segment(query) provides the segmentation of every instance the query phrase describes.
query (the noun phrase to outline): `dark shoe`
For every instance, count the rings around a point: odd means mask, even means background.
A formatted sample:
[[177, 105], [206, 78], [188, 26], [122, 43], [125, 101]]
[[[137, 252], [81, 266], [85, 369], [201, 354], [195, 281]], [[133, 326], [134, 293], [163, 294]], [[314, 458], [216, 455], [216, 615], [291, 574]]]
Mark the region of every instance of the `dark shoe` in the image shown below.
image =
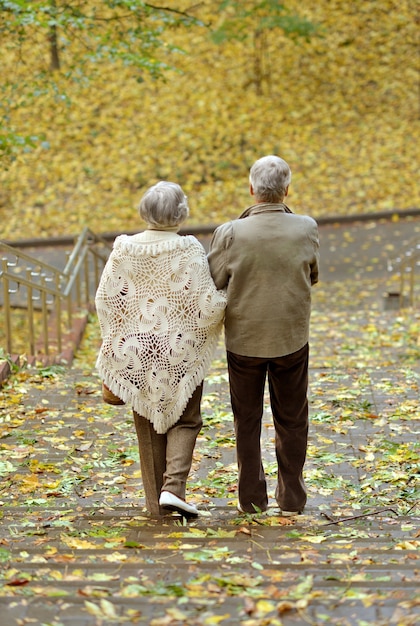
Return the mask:
[[195, 517], [199, 515], [197, 508], [193, 505], [187, 504], [185, 500], [183, 500], [170, 492], [166, 491], [162, 491], [160, 495], [159, 501], [159, 505], [166, 509], [178, 512], [185, 517]]

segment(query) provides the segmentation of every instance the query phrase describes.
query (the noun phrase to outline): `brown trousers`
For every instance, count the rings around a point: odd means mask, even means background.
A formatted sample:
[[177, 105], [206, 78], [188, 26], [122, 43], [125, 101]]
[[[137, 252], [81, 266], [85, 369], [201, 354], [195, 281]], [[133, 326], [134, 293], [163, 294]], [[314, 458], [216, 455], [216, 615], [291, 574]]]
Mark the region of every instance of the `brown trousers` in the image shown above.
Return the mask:
[[200, 406], [203, 389], [203, 383], [195, 390], [178, 422], [164, 434], [157, 434], [149, 420], [133, 411], [134, 420], [138, 439], [142, 479], [145, 493], [146, 507], [151, 514], [160, 515], [164, 513], [159, 504], [159, 497], [162, 490], [168, 491], [185, 500], [186, 483], [191, 466], [195, 444], [202, 425], [201, 411]]
[[308, 433], [308, 400], [307, 402], [309, 348], [307, 343], [303, 348], [292, 354], [276, 358], [265, 358], [241, 356], [230, 352], [227, 353], [231, 400], [234, 417], [238, 468], [238, 489], [239, 503], [244, 511], [255, 512], [254, 505], [263, 511], [267, 509], [268, 503], [266, 480], [261, 455], [261, 429], [263, 410], [265, 382], [268, 375], [270, 400], [275, 430], [275, 446], [278, 469], [278, 478], [275, 497], [280, 508], [289, 511], [303, 511], [307, 497], [302, 473], [306, 457]]

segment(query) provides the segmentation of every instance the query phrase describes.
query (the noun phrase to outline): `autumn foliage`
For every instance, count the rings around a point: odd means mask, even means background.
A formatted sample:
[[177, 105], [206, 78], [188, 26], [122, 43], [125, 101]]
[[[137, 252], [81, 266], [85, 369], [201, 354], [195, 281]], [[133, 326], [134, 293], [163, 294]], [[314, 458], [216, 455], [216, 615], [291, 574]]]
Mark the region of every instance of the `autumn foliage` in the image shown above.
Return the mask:
[[[176, 180], [185, 188], [192, 209], [190, 224], [215, 224], [235, 216], [249, 203], [247, 180], [249, 165], [262, 154], [277, 153], [290, 162], [293, 176], [289, 205], [297, 212], [318, 216], [368, 213], [419, 206], [418, 167], [418, 73], [416, 39], [416, 3], [412, 0], [371, 0], [348, 2], [337, 0], [290, 0], [286, 6], [319, 26], [316, 35], [309, 40], [288, 38], [279, 28], [263, 32], [257, 43], [251, 19], [241, 40], [212, 41], [209, 27], [187, 27], [166, 31], [165, 40], [183, 49], [187, 54], [168, 53], [167, 58], [176, 69], [166, 72], [166, 80], [156, 80], [127, 65], [103, 63], [89, 68], [89, 80], [66, 73], [71, 60], [68, 56], [61, 71], [54, 76], [55, 87], [35, 96], [30, 89], [30, 76], [48, 62], [45, 41], [38, 37], [27, 43], [19, 61], [10, 46], [4, 49], [1, 84], [3, 95], [13, 102], [7, 110], [9, 124], [23, 135], [34, 134], [44, 139], [33, 148], [7, 161], [0, 175], [0, 237], [14, 240], [26, 237], [78, 233], [85, 224], [97, 233], [141, 229], [135, 206], [146, 187], [160, 179]], [[215, 3], [209, 0], [192, 7], [196, 17], [216, 28], [223, 15], [214, 12]], [[188, 1], [166, 3], [188, 9]]]

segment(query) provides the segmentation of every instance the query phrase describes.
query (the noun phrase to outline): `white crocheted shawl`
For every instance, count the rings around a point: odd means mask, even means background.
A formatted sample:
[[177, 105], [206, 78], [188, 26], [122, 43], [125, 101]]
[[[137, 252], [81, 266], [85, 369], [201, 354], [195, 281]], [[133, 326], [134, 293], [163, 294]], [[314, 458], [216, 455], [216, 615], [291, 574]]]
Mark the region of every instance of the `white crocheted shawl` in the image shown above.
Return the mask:
[[116, 238], [113, 249], [102, 274], [95, 301], [102, 337], [102, 344], [97, 361], [97, 368], [104, 383], [138, 413], [151, 421], [157, 433], [164, 433], [178, 421], [195, 389], [203, 380], [211, 361], [222, 326], [226, 301], [225, 293], [217, 290], [211, 277], [204, 248], [194, 236], [181, 236], [172, 232], [147, 231], [133, 236], [122, 235]]

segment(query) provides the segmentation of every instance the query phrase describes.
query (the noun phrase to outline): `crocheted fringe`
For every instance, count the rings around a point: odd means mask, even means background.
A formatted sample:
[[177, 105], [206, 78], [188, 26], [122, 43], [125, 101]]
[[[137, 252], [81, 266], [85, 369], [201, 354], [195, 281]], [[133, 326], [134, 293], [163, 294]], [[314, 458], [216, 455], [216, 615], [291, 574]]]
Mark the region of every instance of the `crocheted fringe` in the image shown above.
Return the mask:
[[182, 394], [180, 391], [178, 399], [168, 414], [164, 414], [158, 410], [155, 405], [149, 403], [137, 393], [133, 390], [127, 388], [112, 376], [110, 372], [106, 371], [102, 364], [99, 355], [96, 365], [101, 378], [110, 390], [139, 414], [149, 420], [158, 434], [165, 434], [180, 418], [195, 390], [204, 379], [210, 366], [216, 348], [219, 332], [215, 332], [215, 335], [209, 339], [206, 351], [201, 363], [195, 372], [190, 374], [187, 381], [183, 385]]
[[205, 255], [204, 249], [197, 239], [192, 235], [187, 235], [174, 239], [149, 243], [132, 241], [135, 236], [121, 235], [114, 240], [114, 249], [118, 248], [122, 248], [129, 253], [138, 256], [148, 256], [158, 254], [163, 251], [170, 252], [174, 250], [187, 248], [194, 244], [198, 245]]

